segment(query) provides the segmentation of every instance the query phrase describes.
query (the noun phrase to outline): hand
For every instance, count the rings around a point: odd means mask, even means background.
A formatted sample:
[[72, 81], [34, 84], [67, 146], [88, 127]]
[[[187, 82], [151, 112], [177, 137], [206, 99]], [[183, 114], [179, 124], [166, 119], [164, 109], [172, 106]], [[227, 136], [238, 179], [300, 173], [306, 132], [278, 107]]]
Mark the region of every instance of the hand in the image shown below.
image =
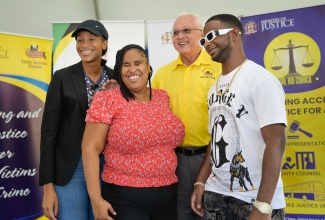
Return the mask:
[[43, 186], [44, 192], [43, 200], [42, 204], [42, 208], [45, 216], [51, 220], [57, 220], [56, 217], [58, 213], [58, 200], [57, 195], [54, 189], [54, 187], [52, 183], [49, 183]]
[[105, 90], [109, 90], [114, 89], [119, 87], [119, 85], [117, 81], [112, 79], [110, 80], [108, 80], [103, 84], [102, 89]]
[[268, 214], [262, 214], [258, 209], [253, 206], [252, 210], [249, 215], [248, 218], [248, 220], [271, 220], [271, 214], [267, 215]]
[[191, 207], [194, 212], [203, 218], [204, 212], [202, 208], [202, 200], [204, 192], [204, 187], [199, 185], [197, 185], [196, 187], [195, 185], [191, 198]]
[[97, 207], [94, 207], [93, 205], [93, 209], [94, 219], [97, 220], [115, 220], [112, 218], [108, 215], [108, 211], [114, 215], [116, 215], [116, 213], [111, 204], [107, 202], [107, 201], [103, 199], [103, 203], [97, 205]]

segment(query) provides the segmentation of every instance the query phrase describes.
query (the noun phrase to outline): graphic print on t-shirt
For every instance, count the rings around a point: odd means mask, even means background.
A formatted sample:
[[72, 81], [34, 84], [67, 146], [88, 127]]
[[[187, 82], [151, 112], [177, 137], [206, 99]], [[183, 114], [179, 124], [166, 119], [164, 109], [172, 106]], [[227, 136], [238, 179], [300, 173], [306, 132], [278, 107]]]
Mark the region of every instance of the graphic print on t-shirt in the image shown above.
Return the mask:
[[248, 187], [247, 189], [245, 182], [245, 178], [250, 184], [253, 191], [254, 189], [254, 187], [252, 182], [250, 178], [248, 168], [241, 165], [241, 163], [245, 162], [245, 160], [242, 154], [242, 151], [239, 152], [233, 156], [230, 166], [231, 180], [230, 187], [230, 191], [233, 192], [233, 186], [234, 178], [237, 178], [239, 182], [240, 186], [240, 187], [239, 191], [242, 192], [243, 191], [243, 187], [246, 191], [248, 191]]
[[246, 114], [248, 114], [248, 111], [245, 110], [245, 106], [244, 105], [240, 105], [240, 109], [237, 110], [236, 118], [242, 118], [240, 117]]
[[[213, 123], [211, 135], [211, 162], [213, 170], [218, 171], [211, 179], [220, 179], [220, 181], [216, 181], [216, 187], [220, 190], [233, 192], [233, 191], [254, 190], [253, 184], [250, 178], [248, 168], [242, 165], [245, 161], [242, 150], [240, 146], [240, 137], [238, 128], [236, 123], [236, 119], [239, 120], [244, 115], [249, 113], [245, 109], [244, 105], [240, 105], [240, 107], [235, 115], [229, 110], [231, 103], [226, 103], [228, 104], [211, 107], [210, 116], [211, 123]], [[248, 183], [252, 187], [247, 188]], [[221, 97], [217, 97], [217, 99]]]

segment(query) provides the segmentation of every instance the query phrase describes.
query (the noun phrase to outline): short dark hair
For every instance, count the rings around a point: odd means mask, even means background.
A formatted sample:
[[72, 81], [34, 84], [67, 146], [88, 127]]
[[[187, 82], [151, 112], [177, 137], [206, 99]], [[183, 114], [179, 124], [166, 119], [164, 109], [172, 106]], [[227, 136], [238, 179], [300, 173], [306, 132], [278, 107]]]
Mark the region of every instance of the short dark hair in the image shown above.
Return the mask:
[[[123, 47], [123, 48], [117, 51], [116, 55], [116, 59], [114, 69], [115, 76], [117, 81], [119, 84], [122, 95], [128, 102], [130, 98], [131, 99], [134, 99], [135, 96], [134, 95], [126, 86], [123, 81], [121, 75], [122, 64], [124, 56], [126, 52], [132, 49], [136, 49], [146, 57], [148, 64], [149, 62], [148, 56], [146, 52], [141, 46], [134, 44], [130, 44]], [[150, 70], [148, 78], [150, 91], [150, 101], [152, 96], [150, 77], [151, 79], [152, 72], [152, 68], [150, 65]]]
[[207, 20], [205, 24], [209, 22], [210, 21], [215, 20], [219, 20], [221, 22], [226, 24], [230, 26], [230, 28], [234, 28], [235, 27], [239, 29], [242, 34], [243, 34], [243, 29], [242, 24], [239, 18], [233, 15], [229, 14], [219, 14], [211, 17]]

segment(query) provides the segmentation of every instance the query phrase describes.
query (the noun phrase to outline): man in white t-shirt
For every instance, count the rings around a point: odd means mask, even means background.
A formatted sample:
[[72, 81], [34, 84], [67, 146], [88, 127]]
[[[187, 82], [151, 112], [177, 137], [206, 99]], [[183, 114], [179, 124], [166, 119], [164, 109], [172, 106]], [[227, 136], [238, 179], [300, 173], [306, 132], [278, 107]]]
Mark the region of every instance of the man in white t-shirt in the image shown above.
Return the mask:
[[[209, 220], [222, 219], [259, 219], [284, 219], [285, 200], [283, 190], [283, 185], [280, 174], [286, 139], [285, 131], [287, 122], [285, 108], [285, 95], [279, 80], [263, 67], [247, 59], [244, 52], [242, 38], [243, 30], [240, 20], [235, 16], [227, 14], [214, 15], [207, 21], [204, 28], [204, 37], [200, 41], [213, 60], [222, 64], [222, 74], [208, 92], [209, 129], [211, 140], [206, 155], [197, 178], [191, 200], [192, 209], [198, 214]], [[201, 204], [204, 193], [204, 205]]]

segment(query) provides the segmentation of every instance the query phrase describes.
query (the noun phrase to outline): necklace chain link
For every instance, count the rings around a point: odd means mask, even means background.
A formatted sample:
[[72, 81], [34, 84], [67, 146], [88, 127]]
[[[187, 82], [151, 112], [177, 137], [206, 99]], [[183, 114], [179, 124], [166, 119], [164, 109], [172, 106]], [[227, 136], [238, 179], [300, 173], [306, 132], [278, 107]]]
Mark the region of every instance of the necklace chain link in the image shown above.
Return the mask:
[[221, 96], [219, 97], [223, 96], [230, 87], [236, 76], [245, 63], [249, 60], [247, 59], [245, 59], [241, 65], [240, 65], [236, 71], [227, 87], [222, 93], [220, 92], [218, 92], [218, 85], [219, 79], [222, 74], [220, 74], [217, 80], [216, 85], [216, 92], [217, 96]]

